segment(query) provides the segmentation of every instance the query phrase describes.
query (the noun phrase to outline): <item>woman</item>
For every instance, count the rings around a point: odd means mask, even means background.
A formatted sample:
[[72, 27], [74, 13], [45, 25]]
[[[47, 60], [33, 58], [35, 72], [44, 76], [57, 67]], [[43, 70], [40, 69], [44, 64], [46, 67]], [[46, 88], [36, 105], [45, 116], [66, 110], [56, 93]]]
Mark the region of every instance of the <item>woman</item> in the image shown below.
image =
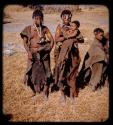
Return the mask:
[[50, 66], [50, 52], [53, 46], [54, 42], [53, 38], [48, 28], [42, 24], [43, 22], [43, 15], [42, 11], [38, 10], [35, 10], [33, 13], [32, 17], [33, 19], [33, 24], [29, 26], [25, 27], [25, 28], [20, 34], [24, 42], [24, 46], [28, 54], [28, 65], [27, 70], [25, 74], [25, 78], [24, 83], [28, 82], [27, 83], [27, 85], [29, 85], [35, 93], [40, 93], [42, 89], [43, 91], [44, 89], [44, 94], [47, 99], [49, 88], [49, 86], [52, 81], [52, 76]]
[[[71, 34], [66, 34], [65, 30], [70, 29], [68, 24], [68, 27], [65, 28], [63, 33], [62, 34], [62, 38], [63, 40], [62, 45], [58, 58], [56, 65], [55, 79], [55, 83], [57, 84], [60, 89], [61, 93], [61, 98], [63, 102], [66, 102], [66, 95], [68, 91], [67, 90], [71, 91], [70, 92], [69, 94], [73, 102], [75, 95], [77, 98], [78, 92], [77, 94], [76, 82], [76, 78], [78, 70], [79, 64], [80, 64], [80, 60], [78, 46], [78, 42], [84, 42], [83, 37], [80, 32], [80, 34], [79, 35], [76, 31], [76, 35], [75, 32], [73, 37]], [[56, 37], [56, 42], [58, 38], [59, 37]], [[72, 30], [72, 27], [71, 28]]]

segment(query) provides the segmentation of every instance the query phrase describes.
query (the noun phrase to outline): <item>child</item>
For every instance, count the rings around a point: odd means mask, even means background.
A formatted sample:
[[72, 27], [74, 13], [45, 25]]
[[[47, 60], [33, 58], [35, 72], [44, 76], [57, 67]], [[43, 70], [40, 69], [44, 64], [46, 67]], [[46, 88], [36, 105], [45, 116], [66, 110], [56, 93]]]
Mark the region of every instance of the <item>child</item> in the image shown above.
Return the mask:
[[[43, 21], [43, 15], [42, 11], [38, 10], [35, 10], [33, 13], [32, 18], [33, 20], [33, 24], [26, 27], [24, 29], [20, 34], [23, 40], [25, 49], [26, 49], [28, 56], [28, 65], [27, 70], [25, 74], [24, 84], [25, 83], [27, 82], [27, 85], [29, 85], [35, 93], [40, 93], [40, 92], [44, 87], [44, 94], [46, 98], [47, 96], [47, 95], [49, 87], [51, 77], [50, 62], [50, 52], [53, 46], [54, 41], [52, 36], [49, 30], [46, 26], [42, 25]], [[48, 47], [45, 47], [48, 43], [49, 43]], [[46, 57], [44, 56], [47, 55]], [[45, 46], [44, 45], [45, 43]]]
[[72, 38], [76, 38], [77, 40], [77, 41], [81, 42], [85, 42], [83, 40], [83, 36], [81, 34], [80, 29], [79, 31], [80, 23], [78, 20], [74, 20], [76, 21], [72, 21], [70, 24], [70, 26], [66, 27], [63, 33], [64, 33], [65, 38], [69, 39]]
[[80, 72], [79, 73], [78, 81], [79, 79], [79, 85], [84, 87], [85, 83], [86, 85], [88, 82], [91, 87], [92, 91], [96, 91], [96, 90], [100, 85], [102, 82], [102, 78], [107, 65], [106, 62], [106, 56], [105, 51], [104, 51], [102, 42], [104, 37], [104, 30], [100, 28], [95, 28], [94, 31], [94, 37], [95, 37], [93, 42], [89, 49], [84, 58], [83, 64]]

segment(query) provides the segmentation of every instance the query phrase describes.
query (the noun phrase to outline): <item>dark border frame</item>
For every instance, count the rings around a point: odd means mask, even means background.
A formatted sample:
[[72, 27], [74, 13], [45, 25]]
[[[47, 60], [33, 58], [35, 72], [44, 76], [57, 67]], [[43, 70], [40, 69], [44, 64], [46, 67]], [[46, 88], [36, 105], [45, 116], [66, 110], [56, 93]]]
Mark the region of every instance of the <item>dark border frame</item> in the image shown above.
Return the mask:
[[[71, 0], [67, 1], [55, 0], [54, 1], [50, 0], [46, 1], [30, 0], [8, 0], [4, 1], [1, 5], [1, 8], [0, 6], [1, 11], [0, 11], [2, 16], [1, 23], [3, 23], [3, 9], [5, 5], [10, 4], [32, 4], [30, 3], [37, 4], [48, 4], [50, 5], [59, 4], [61, 5], [66, 4], [64, 5], [69, 4], [75, 5], [78, 4], [83, 5], [87, 4], [92, 5], [103, 5], [107, 7], [109, 11], [109, 24], [110, 36], [112, 36], [111, 33], [112, 35], [112, 25], [111, 23], [113, 22], [112, 19], [112, 14], [111, 14], [113, 10], [112, 11], [113, 6], [112, 8], [112, 2], [109, 0], [92, 0], [94, 1], [88, 0], [74, 0], [76, 1]], [[110, 42], [110, 62], [109, 75], [108, 73], [110, 82], [109, 88], [110, 92], [109, 90], [109, 116], [108, 120], [107, 120], [104, 122], [61, 122], [64, 123], [69, 123], [74, 124], [72, 123], [79, 124], [106, 124], [104, 125], [109, 124], [113, 124], [112, 119], [113, 108], [112, 107], [112, 98], [111, 100], [112, 94], [112, 82], [111, 84], [112, 74], [111, 69], [113, 69], [112, 66], [113, 62], [112, 64], [112, 56], [111, 52], [112, 50], [112, 46], [113, 42]], [[2, 94], [3, 76], [1, 72], [1, 79], [2, 77], [0, 87], [1, 91], [0, 92], [1, 101], [0, 105], [1, 103], [0, 117], [0, 121], [5, 124], [5, 123], [10, 124], [16, 123], [20, 124], [24, 123], [25, 124], [32, 124], [29, 122], [30, 123], [24, 122], [9, 122], [9, 120], [11, 116], [9, 115], [4, 115], [2, 111], [2, 104], [3, 106], [2, 100], [3, 100], [2, 96], [3, 92]], [[59, 122], [37, 122], [38, 124], [41, 123], [45, 124], [49, 123], [53, 124], [56, 123], [54, 124], [59, 124]], [[3, 37], [3, 27], [2, 25], [1, 32], [2, 33], [0, 38], [2, 38], [1, 41], [2, 41]], [[4, 63], [1, 63], [1, 68], [3, 73], [3, 66], [2, 64]], [[3, 54], [2, 56], [2, 52], [1, 50], [1, 55], [0, 57], [2, 61]], [[2, 51], [2, 43], [3, 42], [1, 42], [0, 46]], [[112, 41], [112, 38], [110, 37], [110, 41]], [[36, 122], [32, 122], [33, 125]]]

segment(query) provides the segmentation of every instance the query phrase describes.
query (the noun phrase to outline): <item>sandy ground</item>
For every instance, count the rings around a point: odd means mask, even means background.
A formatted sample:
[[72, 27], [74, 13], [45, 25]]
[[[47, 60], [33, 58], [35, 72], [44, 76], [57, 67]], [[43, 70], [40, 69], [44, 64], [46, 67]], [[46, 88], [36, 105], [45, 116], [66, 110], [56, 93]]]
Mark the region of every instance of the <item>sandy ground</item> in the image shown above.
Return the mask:
[[[58, 92], [50, 93], [49, 98], [50, 99], [46, 102], [43, 100], [42, 95], [40, 95], [34, 99], [35, 98], [31, 98], [32, 94], [33, 94], [31, 90], [26, 86], [22, 83], [24, 73], [26, 68], [27, 54], [25, 53], [17, 53], [12, 56], [3, 56], [3, 112], [6, 114], [12, 114], [13, 116], [10, 121], [64, 121], [87, 122], [100, 121], [104, 121], [108, 119], [109, 115], [109, 88], [108, 86], [104, 86], [101, 90], [101, 91], [92, 92], [92, 91], [89, 86], [85, 87], [84, 89], [80, 91], [78, 98], [75, 99], [75, 103], [72, 105], [69, 98], [67, 98], [67, 101], [65, 105], [60, 105], [59, 101], [60, 95], [59, 90]], [[96, 9], [89, 11], [87, 9], [82, 12], [75, 14], [73, 14], [73, 16], [72, 20], [78, 19], [81, 23], [80, 29], [85, 38], [85, 43], [79, 45], [81, 59], [83, 60], [85, 54], [92, 42], [93, 38], [93, 29], [97, 27], [102, 27], [105, 31], [105, 32], [109, 30], [109, 16], [108, 11], [106, 8], [102, 7], [103, 8]], [[23, 28], [27, 25], [32, 24], [32, 18], [31, 20], [32, 11], [28, 9], [27, 11], [19, 11], [11, 13], [9, 11], [10, 17], [4, 19], [7, 21], [11, 21], [11, 23], [9, 23], [3, 24], [3, 44], [10, 42], [23, 45], [22, 39], [20, 38], [19, 34]], [[60, 23], [60, 16], [57, 14], [46, 14], [44, 19], [45, 25], [47, 25], [50, 30], [52, 32], [53, 38], [54, 36], [55, 30], [58, 23]], [[54, 58], [53, 54], [54, 48], [51, 52], [51, 68], [53, 71], [54, 65]], [[80, 69], [82, 64], [82, 60], [79, 68]]]

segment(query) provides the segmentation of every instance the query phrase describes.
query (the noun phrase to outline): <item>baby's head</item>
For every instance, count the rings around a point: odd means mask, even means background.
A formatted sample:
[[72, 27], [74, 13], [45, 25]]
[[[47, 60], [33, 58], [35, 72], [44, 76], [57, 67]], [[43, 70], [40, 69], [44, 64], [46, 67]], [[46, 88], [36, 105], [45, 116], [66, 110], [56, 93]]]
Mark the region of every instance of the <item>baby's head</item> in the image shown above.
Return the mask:
[[80, 26], [80, 22], [77, 20], [73, 21], [70, 23], [71, 30], [72, 29], [73, 30], [77, 30]]

